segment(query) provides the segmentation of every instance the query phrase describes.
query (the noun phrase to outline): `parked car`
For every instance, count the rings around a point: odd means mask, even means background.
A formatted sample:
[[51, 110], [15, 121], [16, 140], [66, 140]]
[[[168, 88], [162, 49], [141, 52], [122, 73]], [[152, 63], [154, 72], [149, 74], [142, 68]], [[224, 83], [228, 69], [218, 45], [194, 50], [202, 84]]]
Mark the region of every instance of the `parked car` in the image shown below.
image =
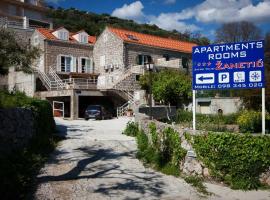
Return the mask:
[[102, 106], [100, 105], [90, 105], [86, 108], [85, 113], [84, 117], [86, 119], [84, 120], [94, 119], [99, 120], [106, 119], [110, 119], [112, 118], [112, 114]]

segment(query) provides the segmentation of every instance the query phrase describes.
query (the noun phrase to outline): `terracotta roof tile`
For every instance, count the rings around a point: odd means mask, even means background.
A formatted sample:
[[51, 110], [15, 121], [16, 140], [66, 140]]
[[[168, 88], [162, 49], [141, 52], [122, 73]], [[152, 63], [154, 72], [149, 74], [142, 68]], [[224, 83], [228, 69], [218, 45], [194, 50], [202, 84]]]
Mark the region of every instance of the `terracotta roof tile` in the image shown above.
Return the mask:
[[140, 33], [122, 29], [109, 27], [109, 30], [126, 42], [156, 47], [160, 48], [169, 49], [175, 51], [177, 51], [187, 53], [192, 53], [192, 48], [193, 46], [197, 46], [197, 44], [189, 42], [186, 42], [174, 39], [160, 37], [147, 34]]
[[[53, 40], [60, 40], [52, 34], [55, 31], [59, 29], [52, 30], [44, 28], [37, 28], [37, 32], [38, 30], [46, 39]], [[90, 44], [94, 44], [96, 41], [96, 37], [94, 36], [90, 36], [89, 35], [88, 40]], [[69, 36], [69, 41], [72, 42], [77, 42], [72, 36], [76, 34], [77, 33], [71, 33], [70, 31]]]

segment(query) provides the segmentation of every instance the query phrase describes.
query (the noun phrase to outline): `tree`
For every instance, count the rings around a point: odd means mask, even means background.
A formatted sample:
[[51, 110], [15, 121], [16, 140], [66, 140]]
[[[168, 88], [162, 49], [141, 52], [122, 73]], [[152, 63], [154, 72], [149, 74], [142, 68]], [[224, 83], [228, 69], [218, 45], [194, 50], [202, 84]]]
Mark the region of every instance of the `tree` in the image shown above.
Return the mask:
[[219, 43], [238, 42], [254, 40], [261, 39], [261, 31], [254, 23], [245, 21], [240, 21], [242, 22], [232, 22], [221, 25], [221, 27], [216, 30], [216, 42]]
[[[191, 77], [181, 72], [173, 70], [164, 70], [156, 74], [155, 72], [153, 75], [153, 79], [152, 88], [153, 96], [156, 101], [160, 101], [165, 104], [175, 105], [180, 106], [184, 103], [186, 103], [191, 96]], [[149, 74], [145, 74], [145, 75], [141, 77], [140, 82], [143, 89], [148, 89], [149, 87]]]
[[4, 28], [0, 28], [0, 74], [4, 75], [8, 73], [8, 69], [13, 66], [16, 67], [17, 70], [21, 70], [27, 73], [31, 73], [31, 66], [33, 62], [39, 55], [39, 51], [36, 47], [31, 47], [30, 44], [24, 44], [17, 39], [15, 38], [14, 33]]

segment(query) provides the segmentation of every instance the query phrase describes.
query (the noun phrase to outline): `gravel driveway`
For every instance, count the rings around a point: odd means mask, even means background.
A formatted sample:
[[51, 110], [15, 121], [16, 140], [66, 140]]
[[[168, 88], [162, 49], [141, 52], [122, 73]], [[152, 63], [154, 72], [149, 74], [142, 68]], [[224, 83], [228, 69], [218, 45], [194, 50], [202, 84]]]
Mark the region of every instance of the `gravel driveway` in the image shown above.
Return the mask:
[[[202, 198], [196, 191], [196, 190], [186, 183], [182, 179], [164, 175], [144, 167], [135, 157], [136, 149], [135, 139], [121, 134], [123, 130], [130, 118], [122, 118], [118, 119], [99, 121], [85, 121], [81, 120], [71, 121], [56, 119], [57, 126], [61, 133], [66, 136], [66, 140], [63, 140], [52, 155], [49, 161], [44, 167], [37, 178], [38, 186], [34, 199], [51, 200], [70, 200], [68, 199], [101, 200], [113, 199], [117, 200], [154, 199], [178, 200], [187, 199], [197, 200]], [[203, 199], [251, 199], [270, 199], [270, 193], [266, 191], [254, 191], [248, 192], [234, 191], [224, 187], [211, 184], [207, 184], [208, 191], [215, 193], [211, 196]]]

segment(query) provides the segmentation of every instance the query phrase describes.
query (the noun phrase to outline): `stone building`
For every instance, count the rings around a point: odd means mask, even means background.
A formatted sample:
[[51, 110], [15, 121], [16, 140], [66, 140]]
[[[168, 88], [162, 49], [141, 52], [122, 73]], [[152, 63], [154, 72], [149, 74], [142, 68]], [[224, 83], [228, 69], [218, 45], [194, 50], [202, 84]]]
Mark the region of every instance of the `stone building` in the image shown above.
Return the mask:
[[47, 18], [46, 14], [48, 10], [45, 6], [41, 0], [1, 0], [0, 3], [0, 17], [2, 17], [1, 22], [5, 19], [9, 26], [18, 27], [22, 27], [26, 28], [33, 27], [31, 28], [38, 27], [48, 27], [46, 28], [52, 27], [52, 25], [51, 20]]
[[145, 73], [145, 63], [154, 63], [157, 70], [164, 68], [171, 68], [189, 73], [190, 69], [189, 61], [191, 57], [192, 48], [195, 44], [150, 35], [142, 34], [121, 29], [110, 28], [106, 28], [97, 40], [95, 37], [89, 35], [83, 30], [73, 34], [63, 27], [56, 29], [36, 28], [30, 39], [32, 45], [38, 47], [41, 52], [40, 58], [34, 63], [33, 68], [34, 73], [29, 75], [25, 75], [21, 72], [17, 72], [11, 71], [8, 81], [9, 90], [17, 89], [16, 90], [24, 91], [27, 95], [50, 100], [54, 106], [54, 103], [60, 103], [60, 107], [55, 106], [55, 116], [62, 115], [75, 119], [83, 117], [84, 111], [88, 105], [95, 104], [107, 105], [117, 116], [121, 116], [130, 108], [134, 108], [143, 103], [142, 97], [143, 92], [140, 93], [139, 76]]
[[[99, 71], [101, 75], [99, 77], [99, 83], [98, 87], [105, 88], [115, 85], [123, 78], [123, 75], [132, 72], [139, 72], [143, 70], [146, 63], [153, 63], [157, 69], [167, 68], [171, 68], [189, 73], [191, 70], [191, 65], [189, 65], [191, 58], [192, 47], [196, 44], [187, 42], [140, 33], [117, 28], [107, 27], [98, 38], [94, 48], [94, 58], [95, 66]], [[132, 80], [136, 79], [134, 76]], [[123, 87], [128, 85], [124, 84]], [[132, 79], [132, 76], [128, 77]]]

